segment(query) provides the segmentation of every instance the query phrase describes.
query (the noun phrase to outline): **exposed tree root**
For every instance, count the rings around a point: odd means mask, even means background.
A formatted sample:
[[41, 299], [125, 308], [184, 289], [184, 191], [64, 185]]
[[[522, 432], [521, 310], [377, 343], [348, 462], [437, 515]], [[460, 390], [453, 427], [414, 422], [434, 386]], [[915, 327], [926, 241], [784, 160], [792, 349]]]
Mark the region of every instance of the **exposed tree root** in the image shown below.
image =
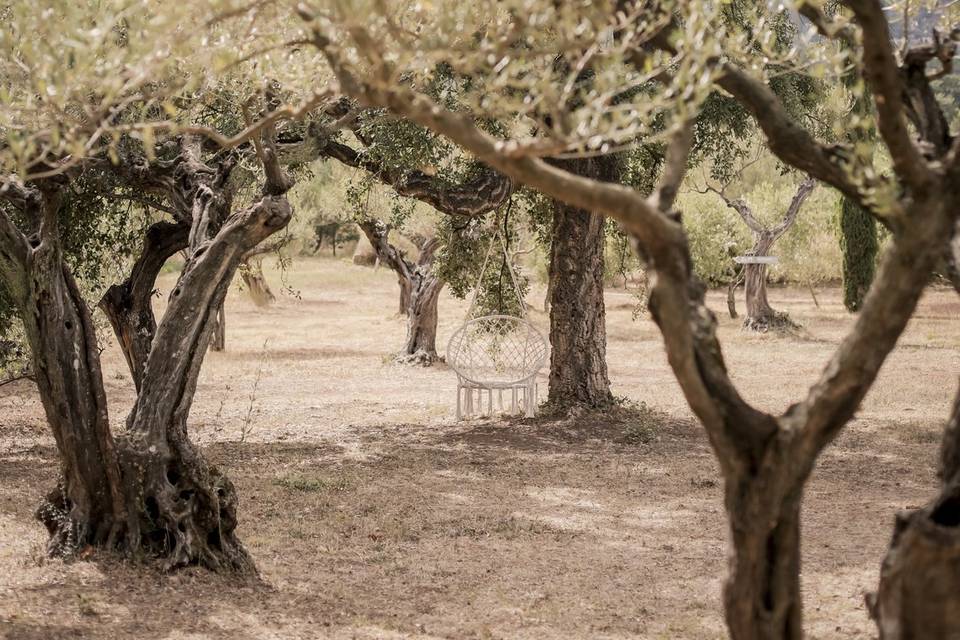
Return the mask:
[[119, 450], [124, 489], [131, 496], [127, 503], [138, 507], [138, 512], [121, 522], [111, 514], [81, 514], [71, 504], [62, 481], [44, 498], [35, 515], [46, 527], [50, 535], [47, 548], [49, 556], [68, 560], [84, 556], [92, 546], [115, 550], [137, 557], [160, 559], [166, 571], [194, 564], [214, 570], [256, 574], [256, 569], [252, 559], [236, 536], [238, 497], [234, 486], [228, 478], [191, 451], [185, 456], [174, 456], [154, 449], [141, 452], [130, 446], [121, 446]]
[[744, 330], [762, 333], [772, 332], [783, 333], [794, 333], [798, 331], [802, 328], [800, 324], [792, 320], [787, 313], [775, 312], [771, 315], [767, 315], [760, 317], [746, 317], [742, 326]]
[[439, 362], [443, 362], [444, 358], [435, 352], [432, 353], [422, 349], [419, 349], [412, 354], [404, 353], [397, 354], [393, 361], [398, 364], [420, 366], [427, 367]]

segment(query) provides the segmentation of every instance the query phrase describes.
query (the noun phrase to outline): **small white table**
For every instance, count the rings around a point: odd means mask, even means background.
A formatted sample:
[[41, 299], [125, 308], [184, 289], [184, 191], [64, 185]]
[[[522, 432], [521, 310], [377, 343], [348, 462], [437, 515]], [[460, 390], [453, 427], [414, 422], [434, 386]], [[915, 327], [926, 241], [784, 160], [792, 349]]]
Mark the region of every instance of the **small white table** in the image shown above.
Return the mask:
[[751, 256], [736, 256], [732, 259], [738, 264], [759, 264], [772, 265], [778, 263], [778, 257], [774, 256]]

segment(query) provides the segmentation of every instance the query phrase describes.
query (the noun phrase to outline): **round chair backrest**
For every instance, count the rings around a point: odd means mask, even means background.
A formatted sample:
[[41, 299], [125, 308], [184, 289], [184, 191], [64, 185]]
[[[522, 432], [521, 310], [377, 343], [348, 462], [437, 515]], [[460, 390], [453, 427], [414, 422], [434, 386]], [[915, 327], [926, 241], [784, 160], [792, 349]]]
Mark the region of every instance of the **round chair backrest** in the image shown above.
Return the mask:
[[504, 315], [488, 315], [469, 320], [453, 334], [448, 344], [446, 361], [461, 378], [476, 384], [488, 386], [507, 386], [524, 382], [535, 376], [545, 363], [547, 354], [547, 340], [530, 322], [522, 318]]

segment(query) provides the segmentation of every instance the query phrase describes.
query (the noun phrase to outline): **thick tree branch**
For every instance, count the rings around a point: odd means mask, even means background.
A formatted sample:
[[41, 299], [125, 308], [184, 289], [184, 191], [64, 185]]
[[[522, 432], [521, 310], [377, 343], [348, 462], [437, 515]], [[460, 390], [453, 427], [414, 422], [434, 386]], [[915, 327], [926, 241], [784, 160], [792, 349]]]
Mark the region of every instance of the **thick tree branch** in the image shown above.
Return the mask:
[[[868, 210], [870, 205], [864, 202], [864, 196], [855, 182], [851, 181], [843, 167], [849, 162], [847, 151], [841, 147], [822, 144], [792, 118], [777, 95], [768, 85], [732, 64], [724, 63], [716, 84], [729, 93], [748, 110], [757, 122], [767, 139], [767, 146], [781, 161], [836, 188]], [[648, 48], [656, 48], [674, 55], [679, 53], [668, 36], [677, 25], [672, 21], [644, 46], [629, 51], [626, 60], [639, 71], [643, 71], [648, 57]]]
[[734, 210], [754, 233], [759, 234], [764, 234], [767, 230], [761, 222], [755, 217], [749, 204], [741, 198], [731, 198], [727, 196], [725, 189], [717, 189], [707, 184], [704, 190], [716, 194], [723, 200], [727, 207]]
[[800, 184], [781, 222], [770, 230], [772, 235], [775, 240], [780, 238], [793, 224], [802, 206], [805, 201], [813, 191], [816, 185], [816, 180], [808, 176]]
[[803, 1], [797, 4], [798, 13], [809, 20], [816, 28], [821, 35], [827, 38], [837, 40], [842, 42], [848, 47], [852, 48], [856, 46], [856, 40], [855, 35], [849, 25], [843, 24], [837, 24], [823, 11], [823, 7], [818, 3]]
[[668, 146], [663, 170], [657, 189], [654, 193], [653, 202], [655, 207], [665, 213], [672, 209], [688, 168], [690, 152], [693, 144], [694, 134], [693, 122], [689, 121], [682, 124], [674, 133]]
[[929, 186], [934, 177], [930, 168], [914, 142], [907, 126], [903, 97], [905, 88], [893, 48], [889, 27], [879, 0], [847, 0], [846, 3], [853, 11], [862, 32], [864, 73], [872, 88], [877, 112], [877, 127], [890, 152], [895, 172], [904, 183], [915, 190], [921, 190]]
[[157, 277], [166, 260], [179, 251], [187, 247], [190, 225], [184, 222], [172, 223], [162, 221], [154, 224], [147, 230], [141, 252], [134, 264], [130, 276], [123, 282], [110, 287], [99, 302], [99, 306], [110, 322], [123, 352], [136, 387], [140, 389], [144, 368], [148, 358], [156, 329], [156, 321], [153, 313], [152, 302]]
[[475, 176], [459, 184], [452, 184], [418, 170], [398, 171], [387, 167], [345, 144], [330, 140], [318, 149], [318, 156], [332, 158], [348, 166], [366, 170], [383, 183], [393, 188], [399, 195], [423, 201], [442, 213], [453, 216], [472, 217], [483, 215], [504, 205], [514, 190], [513, 182], [505, 176], [487, 167]]
[[380, 262], [384, 264], [397, 273], [399, 277], [408, 280], [412, 277], [415, 266], [405, 258], [402, 252], [389, 242], [390, 227], [378, 219], [368, 219], [357, 223], [371, 244]]
[[723, 74], [717, 79], [717, 84], [729, 93], [749, 110], [766, 136], [769, 149], [783, 162], [836, 188], [868, 210], [869, 206], [859, 188], [849, 177], [844, 167], [849, 161], [847, 154], [841, 147], [824, 145], [816, 141], [811, 134], [793, 120], [777, 96], [769, 86], [731, 65], [725, 65]]

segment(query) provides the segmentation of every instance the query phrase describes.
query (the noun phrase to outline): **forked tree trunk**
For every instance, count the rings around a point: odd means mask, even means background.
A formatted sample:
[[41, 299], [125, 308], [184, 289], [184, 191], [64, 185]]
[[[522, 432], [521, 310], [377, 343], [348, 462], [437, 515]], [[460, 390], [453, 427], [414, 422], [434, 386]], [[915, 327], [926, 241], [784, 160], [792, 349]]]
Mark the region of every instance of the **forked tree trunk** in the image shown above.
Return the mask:
[[214, 568], [248, 569], [250, 561], [235, 535], [237, 496], [232, 484], [200, 456], [187, 437], [187, 420], [203, 358], [214, 332], [213, 311], [221, 308], [244, 250], [289, 221], [289, 207], [283, 199], [267, 197], [261, 204], [229, 221], [212, 240], [195, 248], [170, 298], [168, 309], [154, 339], [141, 391], [130, 417], [122, 451], [124, 467], [142, 470], [125, 478], [128, 491], [139, 499], [139, 538], [147, 538], [149, 545], [160, 551], [171, 565], [197, 563]]
[[[599, 408], [609, 405], [613, 400], [608, 375], [606, 358], [605, 308], [603, 294], [605, 233], [605, 220], [603, 216], [569, 206], [554, 200], [549, 271], [551, 360], [550, 365], [548, 403], [553, 410], [562, 412], [574, 407]], [[614, 182], [619, 178], [619, 162], [614, 156], [557, 162], [559, 166], [583, 176]]]
[[371, 219], [358, 223], [373, 249], [378, 261], [390, 267], [397, 274], [400, 291], [400, 313], [407, 317], [407, 332], [403, 347], [396, 357], [396, 361], [408, 364], [430, 365], [439, 358], [436, 346], [438, 316], [438, 299], [445, 282], [432, 272], [433, 261], [440, 242], [435, 237], [423, 240], [420, 247], [420, 254], [416, 262], [407, 259], [400, 250], [389, 242], [390, 227], [380, 221]]
[[267, 308], [277, 300], [271, 289], [263, 273], [262, 265], [263, 257], [247, 257], [242, 263], [240, 268], [240, 272], [242, 280], [250, 298], [258, 308]]
[[[190, 255], [155, 334], [142, 375], [137, 401], [127, 421], [127, 431], [114, 441], [110, 429], [97, 345], [91, 315], [62, 259], [58, 226], [59, 182], [43, 191], [37, 187], [9, 187], [21, 194], [26, 220], [37, 220], [38, 238], [30, 243], [0, 211], [0, 277], [16, 303], [32, 349], [38, 388], [61, 458], [61, 479], [36, 514], [49, 530], [49, 553], [70, 556], [92, 544], [116, 548], [137, 556], [141, 553], [162, 557], [167, 567], [196, 563], [215, 569], [253, 570], [252, 562], [235, 535], [237, 498], [233, 485], [204, 459], [188, 440], [186, 424], [203, 358], [213, 333], [212, 311], [220, 308], [243, 253], [289, 222], [290, 206], [282, 195], [267, 195], [244, 211], [231, 215], [231, 192], [225, 187], [233, 163], [230, 155], [214, 169], [199, 162], [199, 144], [184, 142], [183, 174], [176, 184], [184, 201], [193, 200]], [[268, 170], [268, 194], [284, 193], [289, 185], [283, 180], [279, 188]]]
[[[817, 182], [813, 178], [808, 177], [801, 182], [783, 218], [777, 225], [770, 227], [764, 225], [757, 219], [748, 203], [741, 199], [730, 199], [725, 192], [725, 188], [717, 189], [707, 186], [707, 191], [712, 191], [722, 198], [727, 206], [738, 213], [753, 233], [754, 245], [747, 254], [751, 256], [765, 256], [769, 255], [774, 243], [792, 227], [803, 204], [812, 192]], [[784, 313], [778, 312], [770, 306], [767, 296], [767, 278], [768, 264], [745, 264], [743, 269], [747, 312], [743, 322], [744, 328], [756, 331], [766, 331], [770, 329], [792, 329], [798, 326]], [[735, 283], [728, 291], [729, 303], [731, 317], [736, 317], [732, 296]]]
[[185, 223], [158, 222], [151, 226], [146, 233], [142, 252], [135, 263], [130, 275], [124, 282], [111, 286], [100, 301], [99, 306], [109, 320], [128, 365], [137, 390], [140, 389], [143, 372], [156, 329], [156, 322], [152, 306], [156, 279], [166, 260], [186, 247], [188, 242], [189, 225]]

